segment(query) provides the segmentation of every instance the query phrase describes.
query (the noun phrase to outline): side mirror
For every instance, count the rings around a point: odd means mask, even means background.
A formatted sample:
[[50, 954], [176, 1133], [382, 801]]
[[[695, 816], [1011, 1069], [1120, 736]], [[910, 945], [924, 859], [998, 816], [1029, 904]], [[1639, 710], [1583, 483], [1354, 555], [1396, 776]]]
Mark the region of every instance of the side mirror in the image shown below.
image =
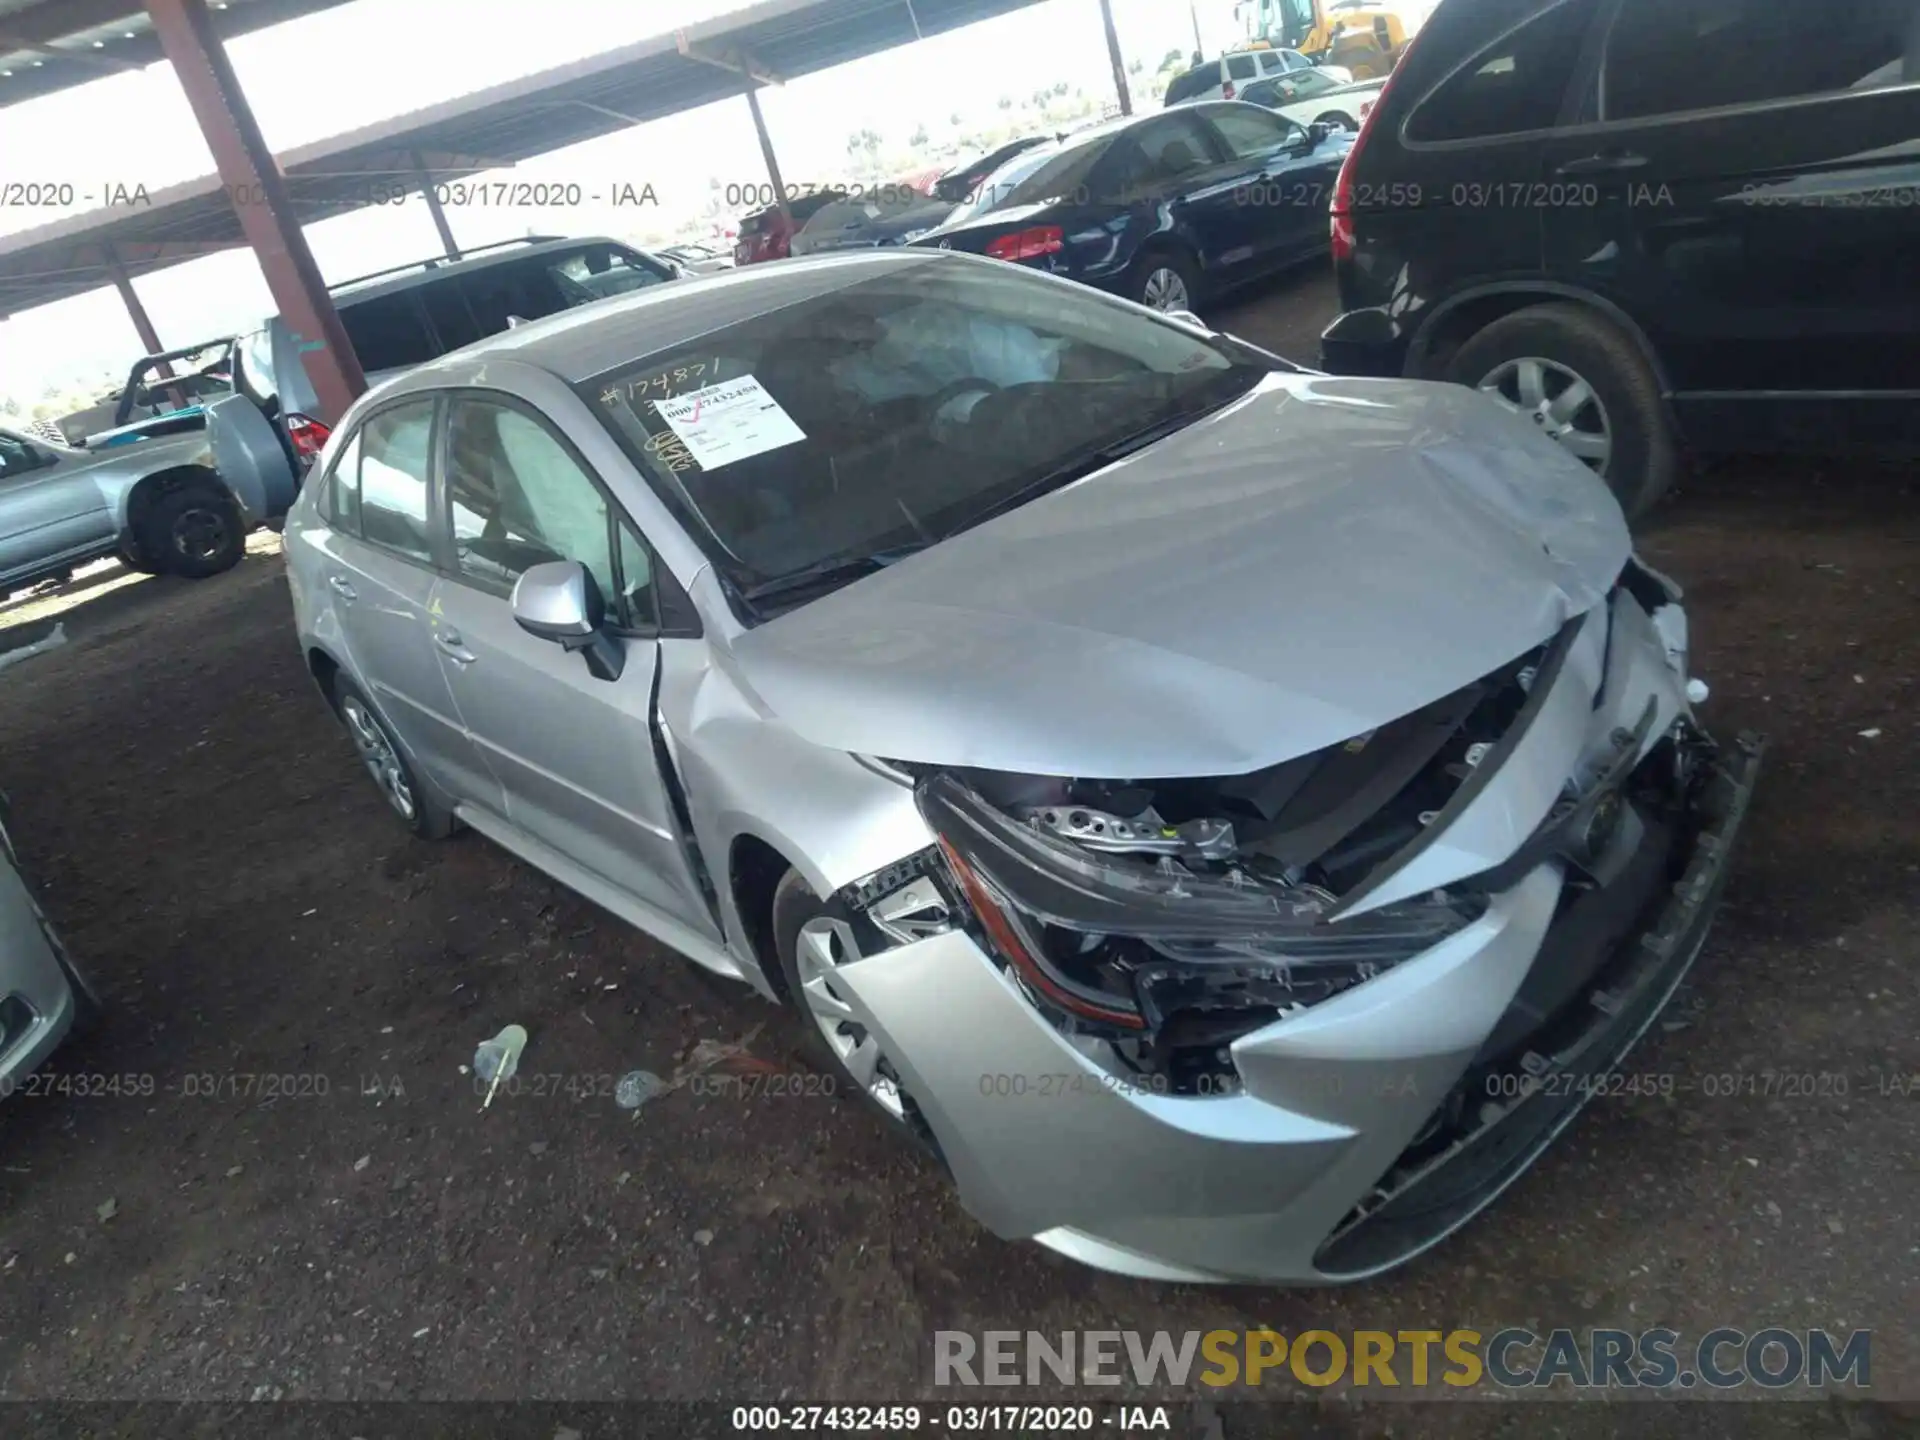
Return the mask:
[[1309, 148], [1316, 148], [1325, 142], [1332, 133], [1331, 127], [1325, 123], [1316, 121], [1307, 130]]
[[587, 567], [576, 561], [561, 560], [536, 564], [524, 572], [515, 584], [510, 601], [515, 622], [531, 636], [558, 644], [569, 653], [582, 653], [595, 679], [618, 680], [624, 665], [624, 649], [603, 631], [606, 602]]

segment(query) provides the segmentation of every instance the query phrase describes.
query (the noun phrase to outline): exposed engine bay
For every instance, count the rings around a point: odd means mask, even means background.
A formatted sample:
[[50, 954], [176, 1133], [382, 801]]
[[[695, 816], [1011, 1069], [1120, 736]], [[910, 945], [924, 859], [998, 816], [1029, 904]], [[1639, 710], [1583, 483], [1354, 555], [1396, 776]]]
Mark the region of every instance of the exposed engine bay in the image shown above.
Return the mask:
[[[922, 810], [942, 841], [916, 871], [918, 891], [949, 882], [955, 914], [975, 916], [986, 940], [1061, 1032], [1182, 1094], [1232, 1093], [1239, 1085], [1228, 1047], [1242, 1035], [1330, 998], [1456, 933], [1484, 912], [1489, 897], [1547, 858], [1566, 864], [1570, 896], [1608, 887], [1639, 857], [1629, 884], [1652, 895], [1663, 881], [1646, 857], [1667, 847], [1666, 826], [1683, 808], [1705, 741], [1683, 725], [1648, 750], [1651, 706], [1639, 731], [1614, 731], [1614, 761], [1583, 780], [1572, 776], [1538, 833], [1505, 866], [1392, 904], [1351, 909], [1379, 878], [1396, 870], [1473, 798], [1482, 769], [1496, 770], [1571, 648], [1578, 621], [1548, 644], [1410, 714], [1339, 744], [1252, 773], [1213, 779], [1090, 779], [912, 767]], [[1622, 923], [1645, 908], [1633, 898]]]

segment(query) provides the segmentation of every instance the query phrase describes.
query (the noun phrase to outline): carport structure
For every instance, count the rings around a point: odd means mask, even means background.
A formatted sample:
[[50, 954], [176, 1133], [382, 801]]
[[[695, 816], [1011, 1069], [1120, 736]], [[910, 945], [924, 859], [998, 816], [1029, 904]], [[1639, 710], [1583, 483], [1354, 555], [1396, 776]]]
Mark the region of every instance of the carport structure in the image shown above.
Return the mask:
[[[280, 315], [308, 344], [303, 355], [326, 421], [332, 424], [366, 386], [303, 234], [302, 225], [371, 205], [407, 186], [419, 187], [450, 257], [460, 253], [434, 195], [435, 180], [494, 169], [717, 100], [745, 97], [780, 205], [787, 195], [757, 97], [758, 89], [1036, 4], [1036, 0], [768, 0], [682, 29], [403, 115], [277, 156], [267, 148], [223, 47], [226, 39], [348, 0], [0, 0], [0, 108], [163, 58], [172, 62], [214, 158], [217, 173], [136, 197], [82, 193], [100, 208], [0, 239], [0, 316], [114, 284], [150, 354], [163, 348], [133, 289], [136, 276], [240, 245], [252, 246]], [[535, 10], [501, 3], [487, 8], [484, 22], [512, 26]]]

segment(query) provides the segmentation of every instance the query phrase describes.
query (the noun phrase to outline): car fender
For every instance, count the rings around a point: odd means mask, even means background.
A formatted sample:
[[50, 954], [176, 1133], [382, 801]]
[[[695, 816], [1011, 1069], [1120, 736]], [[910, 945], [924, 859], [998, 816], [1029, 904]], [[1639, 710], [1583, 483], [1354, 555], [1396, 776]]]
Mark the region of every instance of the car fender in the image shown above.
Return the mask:
[[1673, 390], [1665, 367], [1645, 330], [1619, 305], [1597, 291], [1563, 282], [1531, 277], [1516, 277], [1471, 284], [1434, 303], [1413, 333], [1408, 346], [1405, 372], [1409, 377], [1422, 375], [1434, 338], [1445, 319], [1465, 304], [1497, 295], [1537, 295], [1540, 303], [1566, 301], [1586, 305], [1603, 315], [1629, 337], [1653, 371], [1663, 403], [1670, 411]]
[[215, 470], [233, 494], [250, 524], [264, 522], [284, 515], [298, 493], [298, 478], [273, 424], [251, 399], [235, 394], [216, 398], [206, 409], [206, 433]]

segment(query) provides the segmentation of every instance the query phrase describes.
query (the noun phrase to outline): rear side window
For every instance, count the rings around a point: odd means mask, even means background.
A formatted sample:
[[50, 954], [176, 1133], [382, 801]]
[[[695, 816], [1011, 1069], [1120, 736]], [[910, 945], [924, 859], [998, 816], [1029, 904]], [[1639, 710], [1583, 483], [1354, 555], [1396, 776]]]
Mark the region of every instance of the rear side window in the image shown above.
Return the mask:
[[1284, 118], [1251, 104], [1221, 104], [1202, 107], [1204, 114], [1223, 138], [1233, 156], [1239, 159], [1252, 159], [1268, 154], [1285, 145], [1304, 141], [1305, 132]]
[[1258, 54], [1259, 67], [1262, 73], [1268, 75], [1284, 72], [1288, 67], [1286, 60], [1279, 52], [1271, 51], [1265, 51]]
[[427, 363], [439, 354], [412, 291], [340, 305], [339, 315], [363, 371], [370, 373]]
[[236, 345], [236, 356], [240, 378], [247, 392], [260, 403], [270, 405], [277, 401], [277, 380], [274, 373], [272, 333], [270, 329], [262, 329], [240, 339]]
[[1550, 128], [1556, 122], [1581, 57], [1583, 45], [1598, 8], [1598, 0], [1562, 0], [1479, 52], [1415, 110], [1407, 126], [1408, 139], [1417, 142], [1444, 142], [1505, 136]]
[[1163, 116], [1120, 136], [1099, 166], [1099, 177], [1093, 186], [1094, 198], [1107, 203], [1126, 203], [1177, 188], [1185, 178], [1221, 161], [1211, 134], [1188, 110]]
[[616, 247], [601, 245], [553, 258], [548, 262], [568, 299], [576, 303], [586, 303], [662, 283], [671, 278], [666, 272], [646, 263], [641, 257]]
[[1854, 0], [1820, 14], [1816, 23], [1804, 8], [1777, 0], [1624, 0], [1608, 42], [1603, 79], [1602, 116], [1617, 120], [1920, 83], [1920, 0]]
[[323, 502], [323, 514], [330, 527], [336, 531], [357, 537], [360, 533], [360, 474], [361, 432], [357, 432], [348, 441], [339, 454], [330, 475]]
[[495, 335], [507, 330], [512, 317], [530, 321], [568, 309], [568, 303], [556, 278], [544, 259], [536, 257], [505, 263], [496, 263], [457, 276], [482, 335]]
[[436, 335], [440, 352], [455, 350], [484, 338], [484, 334], [467, 304], [460, 286], [452, 277], [431, 282], [420, 287], [418, 294]]
[[428, 473], [433, 410], [432, 401], [418, 401], [382, 411], [366, 421], [359, 440], [360, 532], [362, 539], [424, 562], [431, 560], [428, 523]]
[[1250, 80], [1256, 78], [1257, 71], [1254, 57], [1248, 53], [1227, 57], [1228, 74], [1235, 80]]

